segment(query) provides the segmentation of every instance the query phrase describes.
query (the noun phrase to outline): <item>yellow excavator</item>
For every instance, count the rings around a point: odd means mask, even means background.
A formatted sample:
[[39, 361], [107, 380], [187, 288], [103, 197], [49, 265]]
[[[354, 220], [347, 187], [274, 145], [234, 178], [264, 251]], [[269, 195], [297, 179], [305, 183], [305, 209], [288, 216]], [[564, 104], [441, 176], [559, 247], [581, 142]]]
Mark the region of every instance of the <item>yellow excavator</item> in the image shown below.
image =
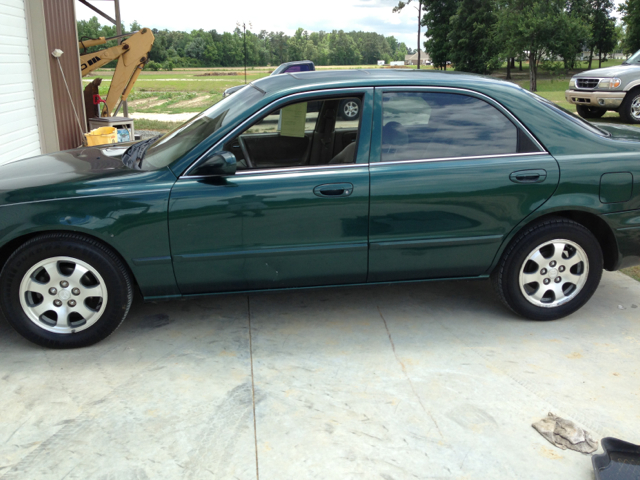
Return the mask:
[[[126, 100], [138, 77], [149, 58], [149, 53], [154, 42], [154, 36], [150, 29], [144, 27], [139, 31], [107, 38], [103, 37], [79, 41], [79, 48], [83, 49], [104, 44], [110, 40], [126, 37], [129, 37], [119, 45], [92, 53], [80, 55], [81, 72], [83, 77], [100, 67], [114, 60], [118, 60], [107, 95], [104, 100], [97, 98], [103, 103], [102, 116], [115, 116], [121, 105]], [[96, 79], [92, 84], [95, 88], [85, 93], [91, 95], [93, 104], [101, 79]]]

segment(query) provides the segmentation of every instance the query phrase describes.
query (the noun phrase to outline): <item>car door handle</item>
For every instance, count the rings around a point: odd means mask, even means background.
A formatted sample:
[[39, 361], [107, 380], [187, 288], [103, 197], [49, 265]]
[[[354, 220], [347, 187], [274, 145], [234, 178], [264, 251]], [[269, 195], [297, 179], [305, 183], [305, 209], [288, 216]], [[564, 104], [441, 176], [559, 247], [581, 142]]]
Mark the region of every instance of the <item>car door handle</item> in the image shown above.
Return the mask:
[[334, 184], [325, 184], [317, 186], [313, 189], [313, 193], [317, 196], [322, 197], [345, 197], [351, 195], [354, 187], [351, 183], [336, 183]]
[[540, 183], [547, 179], [547, 172], [542, 169], [537, 170], [527, 170], [517, 171], [510, 174], [510, 180], [515, 183]]

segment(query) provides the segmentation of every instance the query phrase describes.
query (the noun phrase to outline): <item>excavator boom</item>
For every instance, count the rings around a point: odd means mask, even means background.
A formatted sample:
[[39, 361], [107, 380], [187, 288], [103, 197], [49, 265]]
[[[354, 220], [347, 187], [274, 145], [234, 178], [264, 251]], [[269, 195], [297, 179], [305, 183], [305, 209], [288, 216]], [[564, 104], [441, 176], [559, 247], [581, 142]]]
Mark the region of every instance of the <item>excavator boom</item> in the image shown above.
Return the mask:
[[[126, 100], [139, 74], [148, 60], [149, 53], [154, 41], [154, 36], [150, 29], [144, 28], [130, 36], [122, 44], [96, 52], [83, 55], [80, 58], [82, 77], [113, 60], [118, 61], [105, 102], [104, 115], [113, 115], [117, 105]], [[109, 39], [102, 38], [86, 40], [78, 43], [87, 47], [106, 43]], [[102, 42], [91, 44], [91, 42]]]

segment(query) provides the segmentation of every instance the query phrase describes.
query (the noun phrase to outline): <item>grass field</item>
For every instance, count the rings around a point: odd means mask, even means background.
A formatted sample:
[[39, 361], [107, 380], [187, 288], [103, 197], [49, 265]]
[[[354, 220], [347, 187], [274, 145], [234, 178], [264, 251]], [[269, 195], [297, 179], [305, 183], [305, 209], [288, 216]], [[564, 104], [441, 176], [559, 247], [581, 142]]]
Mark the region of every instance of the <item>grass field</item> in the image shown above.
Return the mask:
[[[221, 99], [223, 91], [232, 86], [245, 83], [243, 68], [209, 68], [205, 69], [177, 69], [173, 71], [144, 71], [140, 76], [129, 98], [129, 113], [161, 113], [165, 114], [188, 113], [198, 113]], [[554, 76], [547, 74], [541, 69], [539, 73], [538, 88], [539, 94], [574, 112], [575, 107], [564, 100], [564, 92], [572, 75], [577, 71], [587, 68], [587, 62], [579, 62], [578, 68], [562, 76]], [[528, 89], [528, 66], [525, 62], [521, 73], [516, 66], [512, 71], [512, 81]], [[267, 76], [273, 71], [273, 67], [255, 67], [247, 70], [247, 82]], [[111, 70], [98, 70], [95, 75], [104, 78], [99, 93], [105, 97], [110, 84]], [[376, 66], [342, 66], [338, 67], [318, 67], [319, 70], [333, 69], [380, 68]], [[506, 78], [506, 67], [491, 74], [498, 78]], [[156, 127], [166, 131], [173, 126], [167, 121], [167, 126], [157, 122]], [[619, 65], [623, 60], [608, 60], [603, 66]], [[618, 114], [610, 112], [603, 118], [616, 119]], [[89, 76], [84, 79], [85, 85], [94, 78]], [[430, 65], [427, 70], [434, 69]]]

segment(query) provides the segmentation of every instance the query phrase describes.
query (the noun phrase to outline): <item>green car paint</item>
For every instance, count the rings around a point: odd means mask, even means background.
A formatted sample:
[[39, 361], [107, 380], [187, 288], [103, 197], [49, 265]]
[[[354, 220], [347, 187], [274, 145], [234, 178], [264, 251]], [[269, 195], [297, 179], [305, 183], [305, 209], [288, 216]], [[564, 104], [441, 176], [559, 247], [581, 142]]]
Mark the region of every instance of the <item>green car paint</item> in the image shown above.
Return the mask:
[[[3, 262], [26, 239], [41, 232], [72, 231], [86, 234], [112, 247], [125, 260], [145, 299], [222, 292], [442, 278], [484, 278], [490, 273], [511, 239], [528, 223], [551, 213], [571, 217], [590, 227], [605, 249], [605, 268], [615, 269], [640, 263], [640, 138], [636, 131], [602, 125], [611, 135], [602, 134], [567, 118], [516, 85], [479, 76], [450, 73], [385, 70], [362, 71], [316, 72], [268, 77], [253, 83], [263, 94], [255, 103], [246, 105], [225, 125], [165, 167], [150, 171], [130, 170], [119, 161], [127, 145], [82, 148], [23, 160], [0, 167], [0, 256]], [[201, 178], [185, 175], [205, 152], [221, 147], [221, 139], [249, 124], [256, 114], [284, 103], [348, 93], [363, 95], [356, 164], [343, 168], [297, 169]], [[381, 162], [381, 92], [390, 89], [434, 88], [483, 97], [516, 118], [543, 150], [535, 155], [486, 156], [433, 162], [392, 164]], [[323, 199], [313, 192], [318, 186], [336, 185], [353, 187], [347, 196]], [[512, 175], [518, 172], [539, 172], [540, 182], [514, 183]]]

